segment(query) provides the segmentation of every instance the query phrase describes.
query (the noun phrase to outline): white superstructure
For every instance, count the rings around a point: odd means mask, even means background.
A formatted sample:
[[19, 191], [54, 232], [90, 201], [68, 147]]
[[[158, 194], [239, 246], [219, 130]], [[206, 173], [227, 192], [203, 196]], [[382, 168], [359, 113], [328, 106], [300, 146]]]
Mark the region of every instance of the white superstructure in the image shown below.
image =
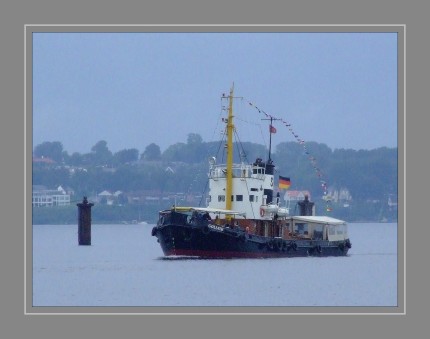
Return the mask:
[[[255, 163], [251, 165], [243, 163], [239, 164], [233, 164], [232, 173], [232, 194], [230, 198], [232, 203], [231, 208], [233, 210], [243, 212], [245, 219], [272, 219], [277, 213], [279, 217], [284, 217], [288, 215], [288, 209], [279, 207], [277, 198], [273, 196], [274, 180], [273, 169], [273, 165], [262, 162], [260, 158]], [[212, 208], [221, 209], [225, 208], [226, 204], [226, 165], [215, 165], [215, 158], [211, 158], [210, 162], [209, 179], [209, 196], [208, 207]]]

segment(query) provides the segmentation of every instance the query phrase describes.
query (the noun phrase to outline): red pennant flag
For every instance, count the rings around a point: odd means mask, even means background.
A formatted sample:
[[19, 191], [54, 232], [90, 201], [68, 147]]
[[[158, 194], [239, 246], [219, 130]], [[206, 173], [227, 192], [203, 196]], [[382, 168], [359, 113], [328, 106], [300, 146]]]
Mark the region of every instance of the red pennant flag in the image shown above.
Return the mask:
[[271, 125], [270, 124], [269, 129], [270, 133], [276, 133], [277, 131], [275, 127]]

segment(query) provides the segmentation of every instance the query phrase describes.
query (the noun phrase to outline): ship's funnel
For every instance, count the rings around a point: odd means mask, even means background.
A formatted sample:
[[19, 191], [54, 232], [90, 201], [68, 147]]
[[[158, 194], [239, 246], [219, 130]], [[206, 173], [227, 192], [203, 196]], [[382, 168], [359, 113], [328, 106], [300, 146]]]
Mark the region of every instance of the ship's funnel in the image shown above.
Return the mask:
[[298, 203], [300, 211], [300, 216], [312, 216], [313, 214], [313, 209], [314, 203], [309, 201], [308, 195], [305, 195], [305, 197], [303, 201], [299, 201]]

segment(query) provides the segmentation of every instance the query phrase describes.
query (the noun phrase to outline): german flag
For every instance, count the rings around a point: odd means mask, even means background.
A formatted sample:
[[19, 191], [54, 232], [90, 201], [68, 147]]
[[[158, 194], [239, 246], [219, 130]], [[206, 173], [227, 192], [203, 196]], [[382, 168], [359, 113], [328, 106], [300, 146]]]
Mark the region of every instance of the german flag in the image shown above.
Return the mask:
[[279, 176], [279, 183], [278, 185], [279, 189], [288, 189], [290, 186], [291, 185], [290, 178]]

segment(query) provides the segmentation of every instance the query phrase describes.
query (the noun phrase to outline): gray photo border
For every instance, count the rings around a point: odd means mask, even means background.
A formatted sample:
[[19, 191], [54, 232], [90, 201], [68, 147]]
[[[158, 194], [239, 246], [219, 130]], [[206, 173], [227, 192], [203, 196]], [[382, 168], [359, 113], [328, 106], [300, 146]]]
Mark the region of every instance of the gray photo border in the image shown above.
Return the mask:
[[[348, 1], [326, 0], [322, 1], [310, 0], [279, 2], [269, 0], [261, 2], [239, 0], [206, 2], [192, 0], [122, 1], [81, 0], [52, 2], [44, 0], [21, 0], [2, 2], [0, 14], [0, 31], [2, 50], [0, 81], [1, 85], [0, 144], [2, 159], [1, 183], [4, 190], [0, 196], [1, 225], [0, 256], [2, 271], [0, 325], [7, 338], [52, 338], [73, 339], [77, 337], [106, 338], [130, 337], [157, 338], [183, 337], [188, 338], [258, 338], [263, 337], [322, 338], [388, 338], [421, 337], [427, 328], [428, 306], [426, 302], [429, 277], [426, 267], [429, 228], [424, 221], [427, 197], [427, 145], [429, 118], [427, 113], [428, 65], [429, 56], [428, 43], [428, 5], [421, 1], [378, 0]], [[205, 23], [274, 25], [287, 23], [300, 25], [312, 23], [349, 25], [354, 24], [382, 24], [407, 27], [408, 37], [407, 51], [403, 56], [408, 71], [401, 75], [407, 87], [408, 100], [399, 103], [406, 113], [399, 121], [399, 136], [403, 141], [399, 167], [399, 204], [404, 208], [398, 219], [408, 223], [408, 233], [398, 245], [405, 250], [408, 243], [408, 268], [406, 272], [406, 254], [401, 259], [405, 267], [403, 304], [405, 313], [354, 315], [299, 314], [293, 315], [253, 315], [187, 315], [183, 314], [141, 315], [134, 314], [106, 315], [27, 313], [25, 263], [27, 257], [24, 232], [28, 217], [24, 215], [23, 203], [28, 190], [24, 186], [24, 176], [29, 181], [23, 149], [27, 148], [24, 132], [25, 91], [24, 60], [26, 25], [53, 24], [60, 26], [65, 23], [72, 24], [192, 24], [201, 25]], [[405, 229], [398, 232], [406, 234]]]
[[[181, 314], [189, 315], [204, 314], [234, 314], [238, 315], [255, 314], [275, 315], [280, 314], [326, 314], [330, 315], [341, 314], [405, 314], [406, 300], [405, 288], [406, 284], [405, 275], [406, 249], [405, 229], [406, 223], [404, 207], [405, 199], [405, 128], [399, 128], [405, 125], [405, 44], [406, 25], [401, 25], [25, 25], [25, 126], [26, 130], [25, 147], [26, 189], [25, 230], [25, 314], [150, 314], [154, 315]], [[32, 120], [32, 34], [37, 32], [181, 32], [185, 33], [204, 32], [299, 32], [369, 32], [373, 33], [386, 32], [392, 32], [397, 33], [398, 39], [398, 164], [398, 190], [399, 204], [398, 227], [398, 302], [396, 307], [86, 307], [32, 307], [32, 267], [31, 178]]]

